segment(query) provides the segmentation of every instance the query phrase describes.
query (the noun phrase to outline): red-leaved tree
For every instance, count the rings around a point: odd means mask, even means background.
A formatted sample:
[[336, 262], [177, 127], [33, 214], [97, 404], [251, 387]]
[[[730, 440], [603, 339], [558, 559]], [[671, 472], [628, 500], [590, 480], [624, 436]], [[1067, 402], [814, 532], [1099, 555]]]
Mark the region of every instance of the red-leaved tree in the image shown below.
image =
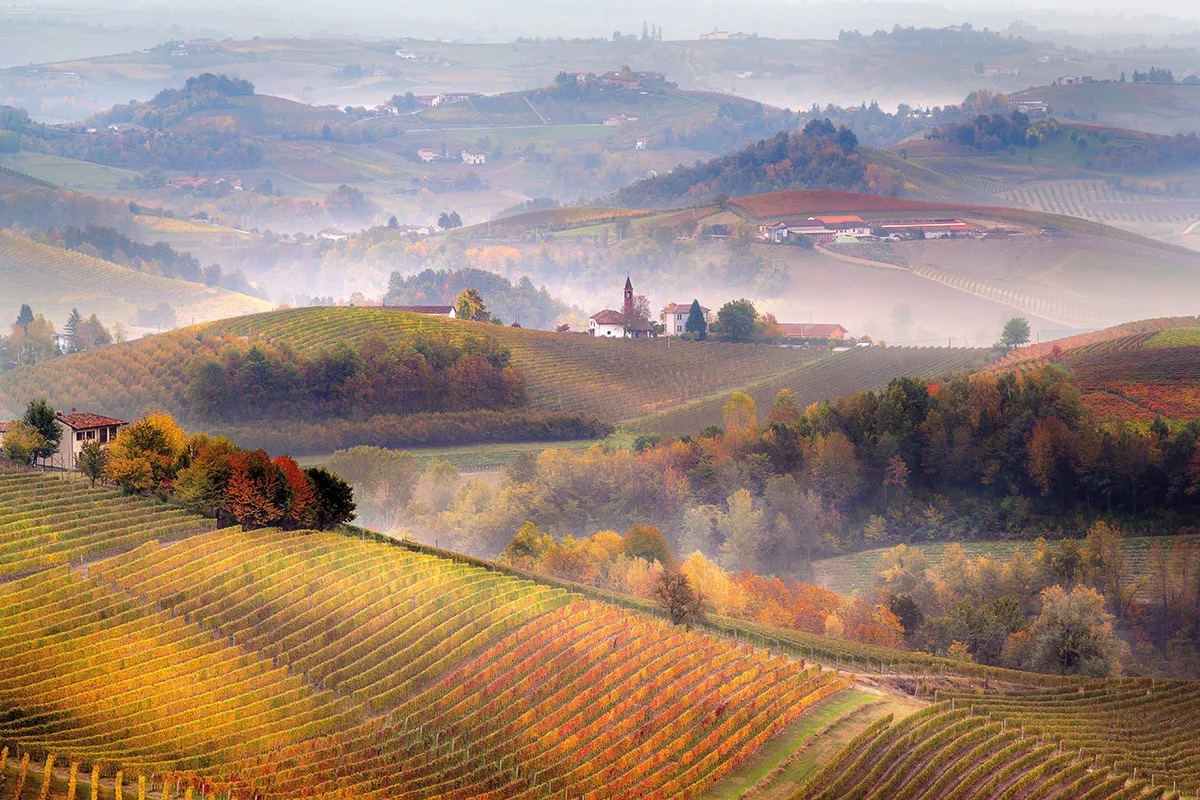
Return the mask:
[[252, 452], [241, 453], [231, 459], [231, 473], [225, 496], [225, 508], [231, 517], [245, 528], [265, 527], [280, 523], [285, 514], [284, 503], [279, 501], [284, 497], [285, 485], [279, 469], [270, 459], [266, 452], [260, 449]]

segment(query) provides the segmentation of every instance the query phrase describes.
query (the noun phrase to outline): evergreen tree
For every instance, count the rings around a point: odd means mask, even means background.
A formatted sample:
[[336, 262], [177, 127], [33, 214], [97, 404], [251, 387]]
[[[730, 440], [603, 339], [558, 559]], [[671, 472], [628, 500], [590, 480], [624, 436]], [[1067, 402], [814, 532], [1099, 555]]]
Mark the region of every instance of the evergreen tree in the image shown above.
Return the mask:
[[66, 353], [72, 353], [81, 352], [79, 336], [80, 326], [83, 321], [82, 315], [77, 308], [72, 308], [64, 326], [64, 333], [66, 341]]
[[694, 299], [691, 305], [685, 327], [685, 332], [690, 333], [694, 333], [698, 339], [702, 340], [706, 339], [708, 326], [698, 299]]
[[34, 315], [31, 308], [28, 304], [22, 304], [20, 308], [16, 321], [16, 325], [20, 325], [27, 333], [29, 325], [34, 321]]
[[29, 402], [25, 413], [21, 421], [35, 429], [43, 437], [44, 442], [41, 446], [34, 449], [32, 454], [34, 458], [45, 459], [57, 452], [62, 434], [62, 429], [57, 422], [55, 410], [51, 407], [45, 399], [37, 399]]

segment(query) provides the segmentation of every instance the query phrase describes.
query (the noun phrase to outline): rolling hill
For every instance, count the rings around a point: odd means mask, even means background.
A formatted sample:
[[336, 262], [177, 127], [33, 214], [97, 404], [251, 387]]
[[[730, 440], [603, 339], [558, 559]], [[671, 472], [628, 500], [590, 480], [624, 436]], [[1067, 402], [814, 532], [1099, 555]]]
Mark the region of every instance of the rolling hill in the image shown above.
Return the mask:
[[[850, 683], [846, 677], [789, 658], [700, 634], [488, 568], [396, 545], [338, 535], [220, 530], [134, 547], [125, 522], [113, 519], [108, 530], [125, 552], [86, 563], [85, 571], [53, 566], [0, 586], [6, 609], [0, 653], [0, 742], [19, 751], [58, 754], [61, 764], [95, 765], [102, 780], [122, 770], [128, 781], [201, 778], [220, 793], [265, 797], [541, 797], [549, 793], [594, 797], [688, 797], [727, 774], [777, 733]], [[44, 543], [71, 529], [71, 522], [41, 511], [48, 504], [75, 505], [110, 495], [45, 475], [0, 475], [1, 540], [9, 547], [28, 540], [31, 524]]]
[[138, 308], [151, 308], [164, 301], [173, 308], [181, 322], [204, 321], [270, 309], [272, 304], [254, 297], [183, 280], [162, 278], [79, 253], [46, 245], [6, 232], [0, 232], [0, 280], [5, 288], [5, 298], [14, 314], [20, 304], [26, 303], [60, 326], [72, 308], [77, 306], [83, 314], [97, 313], [106, 325], [118, 320], [128, 327], [137, 325]]
[[1011, 98], [1016, 102], [1045, 103], [1058, 115], [1074, 119], [1096, 121], [1106, 125], [1157, 134], [1172, 135], [1177, 133], [1200, 132], [1200, 85], [1097, 82], [1036, 86], [1012, 94]]
[[[751, 386], [764, 404], [783, 386], [803, 388], [803, 396], [814, 399], [884, 384], [892, 377], [916, 369], [927, 375], [979, 365], [981, 355], [978, 351], [888, 348], [869, 353], [827, 357], [823, 351], [711, 342], [611, 341], [578, 334], [563, 334], [481, 325], [376, 308], [341, 307], [286, 310], [207, 323], [10, 372], [0, 376], [0, 401], [14, 414], [30, 396], [44, 396], [63, 406], [103, 408], [107, 413], [135, 417], [151, 409], [165, 409], [187, 422], [190, 418], [187, 385], [191, 363], [208, 337], [235, 337], [234, 341], [264, 341], [308, 353], [332, 341], [360, 342], [370, 332], [397, 343], [413, 332], [455, 338], [482, 335], [512, 350], [512, 364], [522, 374], [532, 407], [543, 411], [591, 414], [617, 424], [637, 420], [638, 428], [657, 429], [658, 414], [669, 428], [720, 423], [721, 408], [729, 393]], [[288, 449], [296, 453], [330, 448], [305, 444], [324, 440], [329, 424], [291, 421]], [[373, 442], [370, 423], [340, 419], [336, 426], [361, 442]], [[239, 439], [253, 444], [262, 433], [248, 427], [214, 424], [204, 427], [237, 433]], [[810, 383], [802, 365], [820, 366]]]
[[1181, 421], [1200, 420], [1200, 317], [1176, 317], [1140, 321], [1048, 343], [1020, 348], [990, 367], [988, 371], [1025, 370], [1049, 363], [1062, 364], [1068, 369], [1082, 393], [1085, 404], [1099, 420], [1116, 422], [1133, 421], [1148, 422], [1157, 417]]
[[[6, 749], [0, 775], [18, 798], [94, 793], [124, 799], [142, 793], [252, 797], [545, 798], [722, 797], [748, 788], [780, 797], [1075, 798], [1141, 800], [1194, 795], [1200, 751], [1189, 723], [1200, 699], [1197, 682], [1136, 679], [1087, 680], [1009, 671], [715, 618], [695, 632], [669, 626], [647, 604], [615, 597], [625, 608], [572, 593], [573, 588], [449, 553], [368, 535], [211, 529], [211, 522], [185, 514], [163, 539], [151, 539], [155, 501], [126, 497], [52, 474], [0, 474], [0, 550], [54, 555], [10, 570], [0, 592], [7, 613], [0, 620], [0, 742]], [[805, 655], [846, 667], [836, 672], [806, 663]], [[84, 525], [77, 510], [94, 505], [101, 513]]]

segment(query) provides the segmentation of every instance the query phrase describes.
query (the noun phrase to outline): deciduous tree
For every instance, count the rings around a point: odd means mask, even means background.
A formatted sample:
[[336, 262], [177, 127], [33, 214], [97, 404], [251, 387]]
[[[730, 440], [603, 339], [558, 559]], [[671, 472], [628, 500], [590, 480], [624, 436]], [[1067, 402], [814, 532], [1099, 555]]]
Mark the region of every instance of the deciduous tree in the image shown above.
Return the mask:
[[91, 486], [95, 486], [96, 481], [103, 475], [109, 459], [109, 454], [106, 448], [95, 440], [89, 440], [82, 445], [77, 461], [77, 465], [81, 472], [89, 479]]
[[677, 570], [663, 570], [654, 586], [653, 593], [655, 598], [666, 611], [673, 624], [691, 626], [704, 620], [703, 597], [695, 591], [686, 575]]

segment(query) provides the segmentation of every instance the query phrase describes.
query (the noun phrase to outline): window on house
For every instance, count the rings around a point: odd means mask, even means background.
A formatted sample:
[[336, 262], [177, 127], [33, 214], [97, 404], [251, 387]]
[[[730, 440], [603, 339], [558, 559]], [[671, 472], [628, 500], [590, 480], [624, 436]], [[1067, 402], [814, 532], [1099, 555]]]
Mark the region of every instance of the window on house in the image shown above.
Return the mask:
[[91, 430], [87, 432], [87, 437], [85, 437], [89, 440], [94, 440], [96, 437], [96, 432], [95, 430]]
[[100, 429], [100, 443], [107, 443], [109, 439], [109, 433], [110, 429], [108, 427]]
[[78, 431], [80, 432], [76, 432], [75, 437], [77, 441], [81, 441], [84, 439], [84, 435], [82, 431]]

